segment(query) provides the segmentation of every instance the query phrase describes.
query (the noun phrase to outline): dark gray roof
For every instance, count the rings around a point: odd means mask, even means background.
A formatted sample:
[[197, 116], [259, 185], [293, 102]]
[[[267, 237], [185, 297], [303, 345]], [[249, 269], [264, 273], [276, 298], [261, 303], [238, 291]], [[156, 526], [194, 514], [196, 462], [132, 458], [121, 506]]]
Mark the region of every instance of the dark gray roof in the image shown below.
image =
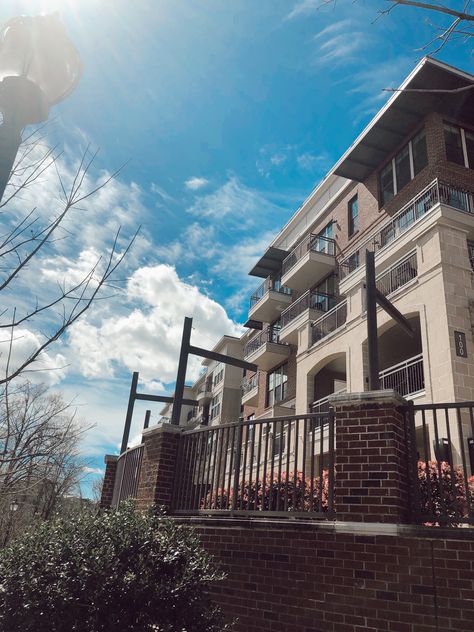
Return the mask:
[[[385, 157], [392, 153], [408, 134], [429, 113], [435, 111], [446, 117], [457, 119], [469, 124], [474, 124], [474, 89], [458, 92], [434, 92], [436, 90], [451, 90], [474, 84], [474, 76], [468, 74], [426, 57], [416, 68], [402, 85], [404, 89], [396, 93], [382, 109], [337, 163], [333, 171], [337, 175], [357, 181], [363, 181], [378, 167]], [[433, 92], [409, 92], [407, 89], [433, 90]]]

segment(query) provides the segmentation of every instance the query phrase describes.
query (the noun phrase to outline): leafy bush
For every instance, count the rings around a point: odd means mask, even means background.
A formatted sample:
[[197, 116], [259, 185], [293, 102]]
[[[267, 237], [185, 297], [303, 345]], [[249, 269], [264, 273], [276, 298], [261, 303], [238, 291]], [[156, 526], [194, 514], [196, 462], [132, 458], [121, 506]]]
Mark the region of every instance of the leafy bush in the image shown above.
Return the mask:
[[468, 507], [468, 493], [472, 505], [474, 498], [474, 476], [468, 477], [467, 486], [461, 467], [451, 467], [449, 463], [433, 461], [418, 461], [419, 492], [420, 498], [420, 509], [421, 513], [434, 518], [435, 522], [427, 523], [432, 525], [445, 524], [456, 525], [461, 519], [467, 515]]
[[[288, 476], [282, 471], [280, 475], [276, 472], [266, 474], [265, 481], [259, 480], [258, 486], [255, 481], [245, 481], [239, 484], [237, 494], [237, 507], [243, 509], [271, 511], [319, 511], [319, 499], [321, 494], [321, 511], [327, 511], [328, 507], [329, 477], [327, 469], [322, 472], [322, 490], [319, 476], [312, 479], [307, 476], [303, 477], [301, 472], [290, 472]], [[231, 509], [235, 491], [231, 489], [220, 488], [212, 492], [209, 492], [201, 503], [201, 509]]]
[[0, 553], [0, 629], [10, 632], [197, 632], [224, 630], [220, 613], [207, 596], [208, 583], [222, 579], [193, 531], [153, 512], [146, 514], [135, 512], [132, 503], [125, 503], [116, 511], [93, 516], [85, 514], [74, 520], [59, 520], [43, 524], [23, 535]]

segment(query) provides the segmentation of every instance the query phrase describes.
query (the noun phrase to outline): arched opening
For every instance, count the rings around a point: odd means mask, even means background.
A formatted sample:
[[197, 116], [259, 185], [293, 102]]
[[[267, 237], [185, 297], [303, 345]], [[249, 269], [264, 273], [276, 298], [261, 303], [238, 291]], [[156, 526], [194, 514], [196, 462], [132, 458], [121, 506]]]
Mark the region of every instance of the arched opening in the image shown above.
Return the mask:
[[345, 391], [347, 383], [346, 368], [346, 353], [341, 353], [334, 356], [323, 365], [316, 368], [315, 372], [312, 372], [312, 401], [310, 408], [310, 412], [323, 412], [328, 410], [328, 396], [332, 394]]

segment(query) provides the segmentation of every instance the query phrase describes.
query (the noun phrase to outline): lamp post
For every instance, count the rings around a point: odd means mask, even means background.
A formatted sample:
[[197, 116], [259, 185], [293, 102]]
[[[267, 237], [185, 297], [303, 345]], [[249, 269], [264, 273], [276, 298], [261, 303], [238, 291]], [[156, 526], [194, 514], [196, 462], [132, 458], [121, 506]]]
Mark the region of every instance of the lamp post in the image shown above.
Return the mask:
[[7, 22], [0, 30], [0, 109], [3, 119], [0, 128], [0, 202], [10, 176], [21, 139], [22, 129], [28, 125], [38, 124], [47, 120], [50, 107], [66, 98], [75, 88], [80, 80], [82, 69], [80, 58], [74, 46], [68, 37], [58, 14], [30, 17], [17, 17]]
[[9, 518], [7, 526], [7, 529], [3, 543], [4, 548], [9, 541], [11, 530], [13, 525], [13, 521], [14, 515], [19, 508], [19, 505], [16, 499], [15, 499], [10, 502], [9, 509]]

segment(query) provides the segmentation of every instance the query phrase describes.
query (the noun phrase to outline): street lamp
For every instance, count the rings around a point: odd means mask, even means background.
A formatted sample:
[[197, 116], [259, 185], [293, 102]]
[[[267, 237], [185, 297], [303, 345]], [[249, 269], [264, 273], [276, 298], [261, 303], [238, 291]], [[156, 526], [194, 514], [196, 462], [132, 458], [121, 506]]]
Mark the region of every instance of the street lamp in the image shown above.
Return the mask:
[[31, 17], [17, 17], [7, 22], [0, 30], [0, 109], [3, 119], [0, 129], [0, 201], [10, 176], [21, 139], [21, 131], [28, 125], [41, 123], [47, 120], [50, 107], [66, 98], [74, 89], [80, 80], [82, 68], [78, 53], [67, 35], [58, 13]]
[[14, 515], [19, 508], [19, 505], [16, 499], [15, 499], [10, 502], [9, 509], [9, 515], [8, 519], [7, 528], [3, 542], [3, 546], [5, 547], [9, 540], [11, 531], [13, 525]]

